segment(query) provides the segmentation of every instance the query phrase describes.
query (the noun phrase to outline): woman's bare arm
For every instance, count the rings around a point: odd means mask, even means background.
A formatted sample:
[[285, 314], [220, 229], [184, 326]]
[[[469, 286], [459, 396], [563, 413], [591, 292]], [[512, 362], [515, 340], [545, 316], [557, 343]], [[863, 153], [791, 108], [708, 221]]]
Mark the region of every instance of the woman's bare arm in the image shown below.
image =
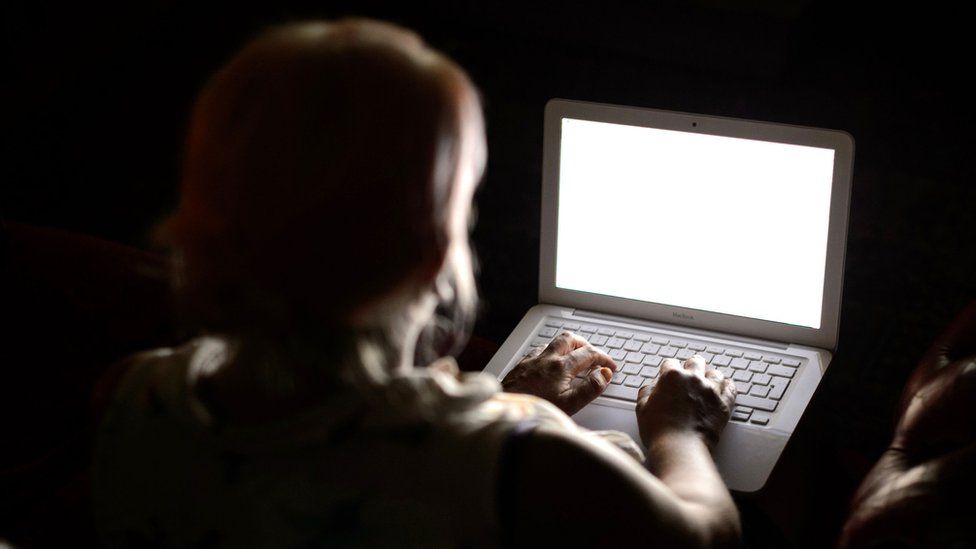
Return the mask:
[[636, 410], [641, 437], [648, 450], [647, 469], [614, 448], [575, 434], [540, 428], [518, 446], [517, 456], [510, 456], [514, 471], [501, 472], [512, 476], [501, 480], [516, 488], [510, 492], [515, 502], [501, 502], [502, 508], [513, 512], [503, 514], [503, 526], [513, 544], [556, 543], [616, 545], [641, 540], [667, 547], [738, 547], [741, 529], [737, 510], [709, 454], [729, 418], [729, 409], [735, 398], [734, 386], [716, 371], [706, 368], [703, 358], [696, 356], [682, 364], [670, 359], [663, 363], [660, 378], [653, 390], [642, 387]]
[[709, 547], [738, 546], [740, 519], [713, 465], [701, 475], [703, 465], [711, 462], [706, 447], [678, 437], [660, 441], [652, 451], [666, 462], [664, 478], [657, 479], [631, 458], [614, 449], [577, 435], [539, 428], [520, 446], [511, 477], [502, 481], [514, 486], [512, 502], [502, 502], [506, 538], [517, 546], [569, 544], [573, 546], [621, 546], [642, 541], [662, 547]]
[[647, 464], [650, 469], [680, 502], [679, 506], [698, 521], [699, 530], [695, 533], [700, 536], [704, 546], [715, 547], [737, 546], [741, 534], [738, 513], [729, 493], [717, 470], [706, 445], [697, 433], [673, 432], [659, 437], [649, 444]]

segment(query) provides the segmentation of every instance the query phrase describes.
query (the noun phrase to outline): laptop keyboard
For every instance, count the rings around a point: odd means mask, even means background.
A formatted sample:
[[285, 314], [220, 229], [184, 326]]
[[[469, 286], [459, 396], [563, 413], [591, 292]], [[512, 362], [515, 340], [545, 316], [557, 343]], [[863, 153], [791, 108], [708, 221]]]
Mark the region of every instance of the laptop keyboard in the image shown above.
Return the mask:
[[703, 340], [655, 333], [651, 331], [631, 331], [605, 325], [548, 318], [525, 350], [526, 356], [537, 348], [546, 347], [555, 336], [563, 331], [571, 331], [585, 338], [593, 345], [609, 354], [619, 367], [603, 395], [636, 403], [638, 391], [644, 385], [654, 385], [660, 372], [661, 362], [666, 358], [674, 358], [682, 361], [698, 354], [710, 365], [735, 382], [737, 396], [731, 419], [738, 422], [760, 425], [768, 424], [805, 360], [778, 353], [719, 345]]

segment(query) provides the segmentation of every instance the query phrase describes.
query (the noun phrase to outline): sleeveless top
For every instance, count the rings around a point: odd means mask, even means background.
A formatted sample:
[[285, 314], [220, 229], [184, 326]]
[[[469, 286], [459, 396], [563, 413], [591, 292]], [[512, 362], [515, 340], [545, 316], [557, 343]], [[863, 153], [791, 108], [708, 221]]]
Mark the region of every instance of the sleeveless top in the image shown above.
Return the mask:
[[380, 388], [384, 405], [370, 405], [354, 390], [331, 397], [312, 409], [284, 420], [253, 426], [218, 425], [194, 393], [194, 379], [227, 357], [225, 341], [211, 337], [196, 339], [181, 347], [144, 353], [132, 360], [98, 428], [93, 470], [93, 502], [97, 530], [104, 545], [260, 547], [330, 546], [465, 547], [497, 546], [500, 541], [496, 499], [500, 456], [508, 434], [527, 425], [545, 425], [616, 446], [642, 461], [638, 447], [623, 433], [585, 431], [552, 404], [532, 396], [502, 393], [496, 379], [483, 374], [456, 374], [456, 368], [420, 368], [394, 375]]

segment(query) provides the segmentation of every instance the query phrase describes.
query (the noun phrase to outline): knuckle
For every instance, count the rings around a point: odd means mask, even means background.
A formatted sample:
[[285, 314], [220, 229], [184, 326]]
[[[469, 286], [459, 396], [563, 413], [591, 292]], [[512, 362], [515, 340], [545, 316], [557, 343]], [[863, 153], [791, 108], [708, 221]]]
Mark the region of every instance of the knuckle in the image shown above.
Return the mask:
[[724, 415], [730, 415], [734, 402], [723, 399], [720, 399], [720, 409]]
[[603, 388], [602, 378], [596, 370], [592, 370], [587, 377], [588, 384], [592, 389], [597, 391]]
[[662, 369], [660, 376], [662, 381], [675, 382], [682, 379], [685, 376], [681, 370], [672, 368]]

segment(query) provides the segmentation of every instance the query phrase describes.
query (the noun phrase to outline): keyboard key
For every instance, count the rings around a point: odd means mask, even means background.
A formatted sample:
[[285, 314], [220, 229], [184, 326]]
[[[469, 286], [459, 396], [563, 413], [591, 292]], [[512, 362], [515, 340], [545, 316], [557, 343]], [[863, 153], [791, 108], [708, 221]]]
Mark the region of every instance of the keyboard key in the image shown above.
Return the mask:
[[737, 413], [735, 412], [742, 413], [751, 414], [755, 411], [753, 409], [745, 406], [737, 405], [732, 409], [733, 413]]
[[767, 414], [760, 414], [756, 413], [750, 420], [751, 423], [759, 425], [768, 425], [770, 418]]
[[770, 387], [757, 385], [754, 384], [751, 389], [749, 394], [753, 396], [763, 397], [763, 398], [767, 397], [770, 391]]
[[563, 329], [565, 330], [572, 331], [579, 331], [581, 327], [580, 323], [572, 322], [568, 322], [563, 325]]
[[580, 327], [580, 331], [584, 333], [594, 333], [599, 329], [595, 326], [591, 325], [584, 325]]
[[730, 366], [735, 369], [739, 369], [743, 370], [748, 368], [750, 361], [743, 358], [732, 358]]
[[634, 339], [641, 342], [646, 342], [650, 341], [651, 337], [649, 334], [636, 333], [633, 338]]
[[770, 365], [767, 371], [770, 375], [780, 376], [784, 377], [791, 378], [795, 375], [796, 369], [777, 365]]
[[682, 349], [676, 354], [676, 358], [682, 360], [686, 360], [691, 358], [695, 354], [693, 350], [687, 349]]
[[623, 373], [630, 375], [635, 375], [639, 373], [642, 367], [638, 364], [630, 363], [626, 363], [623, 368]]
[[641, 353], [637, 352], [631, 352], [627, 353], [626, 360], [627, 362], [642, 363], [644, 359], [645, 355]]
[[625, 359], [627, 353], [621, 349], [613, 349], [608, 353], [611, 358], [615, 360], [622, 361]]
[[717, 370], [722, 373], [724, 377], [729, 378], [733, 376], [735, 371], [729, 367], [718, 367]]
[[648, 354], [657, 354], [661, 348], [659, 345], [652, 343], [644, 343], [641, 348], [641, 352]]
[[798, 360], [790, 359], [784, 359], [782, 363], [785, 366], [793, 367], [797, 367], [801, 364]]
[[634, 335], [632, 332], [622, 331], [618, 331], [616, 334], [617, 337], [627, 340], [632, 339]]
[[714, 359], [714, 355], [712, 353], [704, 352], [705, 353], [700, 353], [700, 354], [703, 358], [707, 364], [711, 364], [713, 359]]
[[552, 327], [547, 327], [541, 329], [538, 334], [539, 336], [552, 338], [556, 335], [557, 329]]
[[612, 337], [607, 341], [606, 346], [610, 348], [617, 349], [622, 348], [626, 340], [616, 337]]
[[555, 328], [559, 328], [563, 326], [563, 322], [561, 320], [553, 319], [547, 319], [544, 325]]
[[630, 340], [625, 343], [624, 349], [628, 351], [636, 351], [640, 350], [641, 346], [641, 342], [636, 340]]
[[623, 373], [619, 371], [615, 373], [611, 379], [611, 384], [616, 384], [618, 385], [623, 383], [627, 376]]
[[696, 343], [689, 343], [687, 347], [695, 351], [701, 352], [706, 350], [706, 346], [704, 344]]
[[656, 367], [660, 365], [663, 359], [659, 356], [649, 355], [644, 358], [643, 364], [649, 366]]
[[641, 368], [639, 375], [646, 378], [656, 378], [659, 373], [660, 369], [655, 367], [645, 366]]
[[739, 370], [734, 372], [732, 379], [736, 381], [747, 382], [751, 381], [753, 373], [743, 370]]
[[711, 363], [714, 367], [725, 367], [730, 365], [731, 358], [726, 356], [715, 356]]
[[612, 336], [616, 333], [612, 330], [607, 328], [600, 328], [598, 331], [599, 335]]
[[531, 345], [534, 347], [543, 347], [548, 345], [549, 344], [549, 340], [548, 339], [540, 338], [535, 338], [532, 343]]
[[[751, 388], [751, 384], [747, 382], [736, 381], [735, 384], [737, 392], [741, 395], [747, 395]], [[738, 403], [738, 397], [737, 400]]]
[[761, 360], [763, 356], [759, 354], [754, 352], [747, 352], [744, 354], [744, 358], [755, 361]]
[[680, 349], [686, 348], [687, 347], [687, 343], [682, 341], [674, 340], [673, 339], [670, 343], [671, 346]]
[[758, 360], [752, 360], [749, 365], [748, 370], [759, 373], [764, 373], [767, 368], [767, 364]]
[[605, 396], [617, 398], [636, 402], [638, 394], [638, 388], [634, 388], [622, 385], [616, 385], [612, 384], [607, 386], [603, 394]]
[[593, 334], [589, 339], [590, 343], [596, 346], [601, 346], [606, 344], [608, 340], [607, 336]]
[[736, 421], [740, 421], [744, 422], [749, 420], [750, 413], [744, 412], [733, 412], [730, 419]]
[[749, 406], [756, 409], [770, 412], [775, 411], [778, 403], [777, 401], [759, 397], [752, 396], [746, 393], [741, 392], [737, 395], [736, 402], [737, 405]]
[[625, 386], [638, 388], [643, 385], [645, 381], [642, 377], [635, 375], [629, 375], [626, 379], [624, 383]]
[[725, 353], [725, 349], [721, 347], [713, 346], [708, 346], [706, 350], [710, 353], [718, 355], [724, 354]]
[[652, 342], [659, 345], [666, 345], [669, 343], [669, 339], [658, 336], [653, 336], [651, 339]]
[[658, 355], [663, 357], [670, 358], [674, 358], [678, 350], [670, 346], [666, 346], [661, 348], [658, 353]]
[[768, 397], [775, 400], [780, 400], [789, 384], [789, 379], [776, 377], [773, 377], [769, 383], [771, 390]]
[[781, 361], [780, 357], [770, 356], [766, 355], [763, 359], [764, 362], [767, 362], [773, 364], [779, 364]]
[[742, 357], [744, 352], [737, 350], [730, 349], [725, 351], [725, 355], [732, 357]]
[[767, 374], [757, 374], [753, 376], [752, 383], [760, 385], [768, 385], [771, 379], [771, 376]]

